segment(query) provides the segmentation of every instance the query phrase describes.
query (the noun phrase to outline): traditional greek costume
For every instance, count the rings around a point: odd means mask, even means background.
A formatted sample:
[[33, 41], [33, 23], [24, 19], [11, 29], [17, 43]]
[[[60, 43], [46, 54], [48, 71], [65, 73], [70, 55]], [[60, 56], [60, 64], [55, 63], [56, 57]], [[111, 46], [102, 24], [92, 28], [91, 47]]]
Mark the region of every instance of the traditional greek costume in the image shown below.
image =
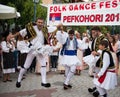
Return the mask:
[[102, 54], [100, 58], [97, 63], [97, 68], [99, 68], [99, 70], [97, 74], [99, 77], [100, 78], [94, 78], [94, 80], [93, 81], [96, 86], [98, 91], [99, 91], [100, 95], [102, 95], [106, 94], [106, 92], [105, 94], [106, 90], [113, 89], [116, 87], [117, 83], [117, 76], [115, 72], [115, 67], [113, 59], [111, 52], [107, 50], [103, 50]]
[[[99, 56], [88, 55], [88, 56], [83, 57], [83, 61], [85, 61], [85, 63], [89, 65], [89, 71], [88, 71], [90, 76], [93, 76], [93, 72], [97, 61], [99, 58]], [[100, 41], [104, 40], [105, 38], [105, 37], [102, 33], [101, 35], [93, 40], [91, 44], [91, 51], [96, 51], [97, 53], [97, 50], [101, 55], [101, 51], [98, 51], [99, 49], [99, 45]]]
[[77, 39], [75, 37], [71, 40], [67, 34], [68, 33], [63, 33], [59, 32], [56, 34], [60, 36], [56, 38], [60, 38], [58, 40], [62, 45], [63, 43], [63, 46], [60, 53], [62, 56], [61, 61], [60, 59], [60, 64], [62, 64], [65, 68], [65, 74], [66, 78], [64, 82], [64, 88], [65, 90], [67, 86], [67, 89], [70, 85], [69, 84], [70, 79], [71, 79], [75, 72], [76, 68], [77, 65], [81, 65], [82, 61], [81, 63], [77, 56], [77, 50], [80, 46], [82, 44], [78, 44]]
[[46, 60], [44, 56], [44, 54], [47, 50], [48, 52], [51, 51], [50, 46], [46, 45], [48, 46], [44, 46], [46, 43], [47, 45], [48, 40], [47, 42], [48, 36], [48, 31], [47, 27], [43, 27], [40, 31], [37, 26], [38, 25], [33, 26], [32, 23], [29, 23], [25, 26], [27, 27], [19, 32], [22, 37], [27, 38], [25, 39], [29, 42], [29, 46], [28, 46], [30, 49], [27, 55], [26, 60], [23, 67], [21, 69], [19, 74], [17, 84], [16, 82], [16, 87], [18, 87], [18, 89], [21, 85], [21, 80], [23, 75], [27, 70], [30, 66], [35, 56], [36, 57], [40, 60], [36, 60], [41, 64], [41, 73], [42, 81], [41, 85], [46, 87], [50, 87], [50, 83], [47, 83], [46, 80]]

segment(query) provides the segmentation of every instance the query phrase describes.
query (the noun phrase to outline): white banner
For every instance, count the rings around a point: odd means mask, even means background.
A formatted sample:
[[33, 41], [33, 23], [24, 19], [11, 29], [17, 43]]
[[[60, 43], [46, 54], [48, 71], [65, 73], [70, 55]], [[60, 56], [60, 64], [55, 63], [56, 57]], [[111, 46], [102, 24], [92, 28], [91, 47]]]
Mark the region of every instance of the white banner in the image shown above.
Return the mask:
[[77, 3], [61, 4], [56, 4], [50, 5], [48, 6], [48, 10], [47, 25], [59, 25], [57, 24], [62, 23], [64, 25], [88, 25], [86, 26], [91, 25], [120, 25], [120, 0], [103, 0], [105, 1], [93, 2], [87, 2]]

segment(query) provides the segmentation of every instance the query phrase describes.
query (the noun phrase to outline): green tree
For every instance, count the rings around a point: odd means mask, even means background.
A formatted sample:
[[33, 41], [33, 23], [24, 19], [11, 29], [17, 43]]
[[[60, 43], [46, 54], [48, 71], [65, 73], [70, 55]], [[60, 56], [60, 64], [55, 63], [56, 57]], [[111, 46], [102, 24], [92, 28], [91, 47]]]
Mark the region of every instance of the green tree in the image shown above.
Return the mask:
[[47, 17], [47, 8], [42, 6], [39, 4], [37, 6], [37, 12], [36, 17], [42, 17], [45, 21]]

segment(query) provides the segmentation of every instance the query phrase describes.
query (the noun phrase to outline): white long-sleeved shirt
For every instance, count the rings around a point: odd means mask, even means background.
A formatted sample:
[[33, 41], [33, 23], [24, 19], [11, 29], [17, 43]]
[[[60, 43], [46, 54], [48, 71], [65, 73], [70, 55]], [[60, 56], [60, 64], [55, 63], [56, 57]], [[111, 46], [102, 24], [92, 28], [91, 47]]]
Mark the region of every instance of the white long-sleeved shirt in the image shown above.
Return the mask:
[[9, 50], [12, 49], [11, 51], [14, 51], [15, 50], [15, 46], [11, 44], [6, 42], [7, 41], [2, 41], [1, 43], [2, 51], [8, 53], [9, 53]]
[[[41, 29], [40, 31], [37, 26], [36, 24], [34, 27], [33, 25], [34, 30], [35, 30], [37, 35], [34, 39], [30, 41], [32, 45], [32, 49], [36, 49], [42, 47], [42, 46], [44, 43], [44, 36]], [[20, 31], [20, 33], [24, 38], [27, 34], [27, 33], [26, 29], [24, 29]]]
[[109, 66], [110, 62], [110, 58], [108, 53], [105, 52], [103, 55], [103, 61], [102, 59], [103, 63], [103, 66], [99, 72], [98, 75], [99, 77], [102, 76]]

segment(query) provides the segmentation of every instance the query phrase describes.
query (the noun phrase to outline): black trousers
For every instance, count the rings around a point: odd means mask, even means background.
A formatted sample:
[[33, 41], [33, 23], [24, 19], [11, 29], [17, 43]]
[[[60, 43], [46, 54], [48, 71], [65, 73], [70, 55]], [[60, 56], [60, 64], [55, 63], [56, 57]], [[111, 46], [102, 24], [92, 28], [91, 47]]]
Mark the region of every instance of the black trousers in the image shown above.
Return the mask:
[[52, 68], [57, 68], [58, 62], [58, 56], [54, 55], [50, 56], [50, 57]]

